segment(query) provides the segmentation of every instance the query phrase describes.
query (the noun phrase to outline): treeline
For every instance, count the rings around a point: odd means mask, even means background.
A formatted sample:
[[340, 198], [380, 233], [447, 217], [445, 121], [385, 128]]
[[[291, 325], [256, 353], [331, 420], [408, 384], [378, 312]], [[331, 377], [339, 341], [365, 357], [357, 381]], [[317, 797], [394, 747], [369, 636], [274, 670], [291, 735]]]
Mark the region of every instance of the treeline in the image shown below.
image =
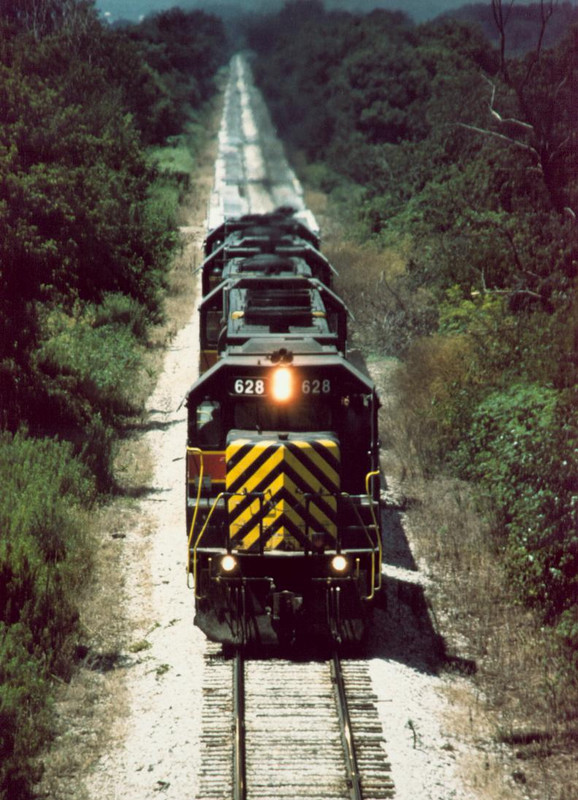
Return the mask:
[[[504, 6], [503, 18], [507, 21], [508, 34], [507, 43], [509, 55], [524, 54], [534, 49], [541, 34], [542, 23], [545, 11], [549, 16], [551, 4], [532, 3], [528, 5], [512, 5]], [[452, 19], [479, 27], [487, 38], [497, 45], [500, 37], [500, 32], [496, 22], [491, 2], [466, 4], [443, 14], [437, 19]], [[571, 26], [578, 24], [578, 9], [573, 3], [566, 1], [555, 3], [555, 12], [550, 16], [543, 37], [543, 47], [553, 47], [562, 39]]]
[[[578, 130], [575, 99], [578, 86], [578, 30], [572, 27], [551, 50], [538, 43], [522, 57], [507, 57], [507, 48], [492, 47], [479, 30], [451, 20], [415, 26], [402, 14], [378, 10], [363, 17], [341, 12], [326, 13], [321, 3], [293, 0], [276, 16], [261, 19], [249, 32], [257, 57], [254, 70], [282, 134], [289, 142], [306, 178], [340, 205], [345, 227], [366, 247], [354, 268], [343, 266], [344, 290], [357, 313], [357, 333], [368, 351], [401, 359], [396, 381], [409, 453], [426, 475], [446, 469], [473, 482], [492, 516], [494, 534], [520, 598], [540, 609], [575, 659], [578, 642], [578, 471], [577, 389], [578, 309], [577, 297]], [[540, 5], [546, 28], [551, 3]], [[506, 25], [499, 34], [506, 45], [510, 30]]]
[[32, 759], [50, 731], [49, 699], [53, 679], [69, 677], [79, 633], [79, 592], [91, 563], [86, 514], [102, 493], [115, 489], [111, 468], [113, 445], [118, 426], [144, 401], [140, 373], [150, 325], [162, 320], [162, 300], [168, 266], [178, 240], [174, 218], [181, 193], [188, 188], [188, 173], [162, 170], [150, 147], [188, 150], [189, 156], [202, 107], [215, 91], [215, 73], [228, 57], [221, 22], [202, 12], [168, 11], [120, 31], [101, 23], [91, 0], [0, 0], [0, 480], [0, 797], [26, 798], [37, 775]]

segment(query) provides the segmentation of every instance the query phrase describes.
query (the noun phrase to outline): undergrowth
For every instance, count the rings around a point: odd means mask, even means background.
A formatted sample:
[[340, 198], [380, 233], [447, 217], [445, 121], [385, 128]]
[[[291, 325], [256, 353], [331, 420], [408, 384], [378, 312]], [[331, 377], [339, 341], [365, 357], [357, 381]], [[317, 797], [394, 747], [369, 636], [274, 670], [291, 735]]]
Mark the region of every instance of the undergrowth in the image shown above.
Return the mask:
[[[430, 592], [449, 654], [466, 656], [476, 662], [476, 700], [469, 712], [473, 727], [491, 719], [489, 736], [514, 748], [521, 764], [513, 779], [527, 783], [528, 796], [564, 800], [574, 796], [576, 774], [570, 763], [576, 740], [578, 621], [577, 610], [578, 444], [573, 391], [557, 378], [558, 363], [531, 346], [531, 320], [512, 319], [501, 298], [450, 298], [438, 308], [441, 325], [427, 336], [411, 324], [425, 302], [407, 288], [403, 253], [374, 252], [350, 242], [333, 248], [340, 258], [340, 280], [355, 316], [354, 332], [368, 354], [391, 354], [392, 342], [404, 342], [396, 363], [388, 360], [380, 422], [381, 440], [396, 452], [394, 461], [406, 493], [414, 499], [408, 516], [414, 553], [434, 578]], [[390, 335], [393, 309], [403, 309], [404, 332]], [[533, 374], [550, 375], [549, 383], [529, 380], [529, 363]], [[511, 346], [518, 347], [517, 361], [507, 355]]]
[[[22, 424], [17, 431], [0, 433], [0, 621], [0, 800], [26, 800], [34, 796], [34, 784], [40, 779], [42, 767], [38, 755], [54, 732], [53, 703], [56, 684], [69, 680], [76, 664], [77, 646], [83, 635], [79, 612], [84, 590], [90, 576], [95, 541], [90, 522], [91, 513], [105, 497], [119, 490], [112, 470], [118, 438], [128, 421], [141, 413], [150, 385], [149, 365], [156, 355], [150, 342], [151, 324], [161, 319], [160, 311], [123, 292], [108, 292], [98, 302], [48, 305], [38, 310], [38, 341], [25, 377], [27, 389], [19, 395]], [[162, 188], [156, 188], [157, 200], [162, 206]], [[171, 191], [172, 203], [178, 202], [179, 191]], [[173, 212], [166, 208], [167, 220]]]
[[32, 759], [51, 730], [50, 699], [54, 678], [66, 680], [70, 677], [78, 634], [77, 594], [90, 567], [92, 545], [87, 529], [85, 514], [97, 497], [95, 481], [88, 468], [74, 456], [71, 444], [54, 440], [38, 440], [21, 433], [14, 435], [6, 433], [0, 436], [0, 525], [3, 532], [0, 547], [0, 797], [25, 799], [29, 794], [31, 781], [36, 777]]

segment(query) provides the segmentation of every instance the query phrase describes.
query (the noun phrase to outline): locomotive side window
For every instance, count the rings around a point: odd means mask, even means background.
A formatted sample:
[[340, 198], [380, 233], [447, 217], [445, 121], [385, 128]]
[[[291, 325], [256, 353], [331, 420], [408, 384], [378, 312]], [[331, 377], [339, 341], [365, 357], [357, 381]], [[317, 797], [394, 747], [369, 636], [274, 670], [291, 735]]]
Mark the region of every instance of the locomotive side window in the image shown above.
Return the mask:
[[223, 326], [222, 313], [221, 309], [212, 309], [207, 312], [206, 327], [206, 335], [207, 343], [211, 346], [216, 347], [221, 330]]
[[195, 444], [201, 447], [218, 447], [222, 439], [222, 416], [221, 405], [218, 401], [206, 400], [197, 405], [195, 420], [196, 425], [195, 438]]

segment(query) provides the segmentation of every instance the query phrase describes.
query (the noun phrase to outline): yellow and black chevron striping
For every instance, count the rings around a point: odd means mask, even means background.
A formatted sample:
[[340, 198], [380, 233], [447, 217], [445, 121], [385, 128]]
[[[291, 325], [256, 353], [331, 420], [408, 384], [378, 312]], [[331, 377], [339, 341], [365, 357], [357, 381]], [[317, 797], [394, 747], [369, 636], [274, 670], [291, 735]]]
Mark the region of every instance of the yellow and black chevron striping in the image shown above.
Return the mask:
[[233, 548], [249, 552], [258, 552], [262, 549], [298, 550], [309, 544], [312, 533], [323, 532], [334, 540], [337, 534], [337, 495], [340, 489], [340, 453], [338, 441], [330, 437], [316, 438], [294, 434], [287, 440], [260, 436], [253, 439], [237, 439], [229, 444], [226, 451], [226, 491], [232, 495], [228, 498], [229, 530]]

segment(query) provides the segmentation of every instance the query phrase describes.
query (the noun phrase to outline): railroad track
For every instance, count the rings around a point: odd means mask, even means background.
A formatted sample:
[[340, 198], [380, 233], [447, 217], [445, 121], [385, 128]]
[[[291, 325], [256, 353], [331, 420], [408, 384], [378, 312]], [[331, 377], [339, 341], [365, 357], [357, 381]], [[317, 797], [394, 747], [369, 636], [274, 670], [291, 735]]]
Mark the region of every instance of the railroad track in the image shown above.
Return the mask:
[[204, 687], [203, 731], [201, 736], [202, 760], [197, 800], [350, 800], [383, 800], [395, 794], [366, 662], [341, 659], [335, 654], [330, 661], [245, 660], [240, 652], [227, 660], [216, 646], [208, 646]]

